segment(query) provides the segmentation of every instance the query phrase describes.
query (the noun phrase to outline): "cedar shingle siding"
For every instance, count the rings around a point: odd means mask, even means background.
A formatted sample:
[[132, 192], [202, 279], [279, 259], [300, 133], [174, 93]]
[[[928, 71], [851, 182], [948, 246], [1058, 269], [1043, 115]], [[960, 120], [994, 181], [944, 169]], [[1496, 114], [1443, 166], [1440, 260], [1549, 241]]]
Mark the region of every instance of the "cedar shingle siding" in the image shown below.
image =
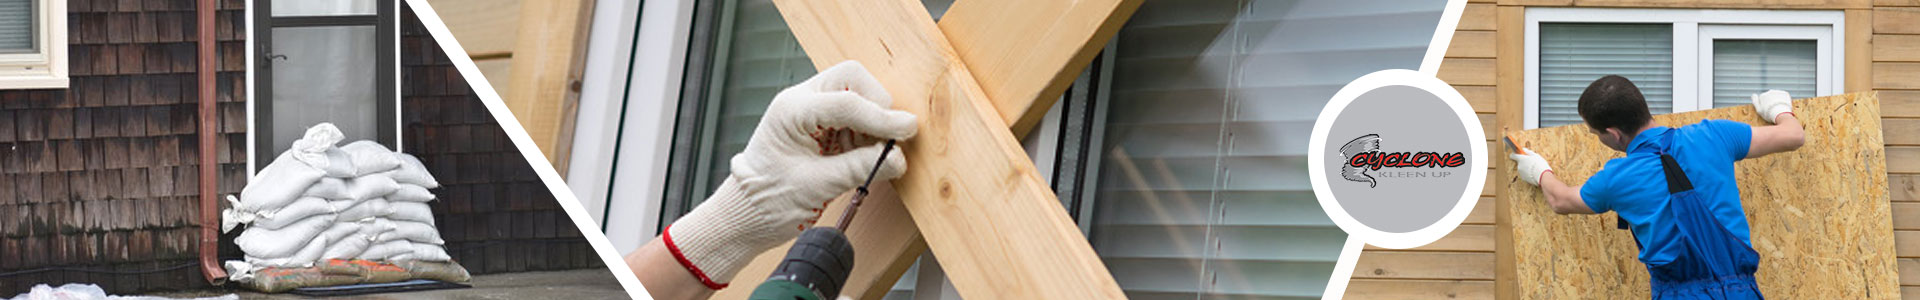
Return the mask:
[[[0, 90], [0, 296], [9, 297], [37, 283], [93, 282], [118, 292], [205, 286], [196, 263], [198, 233], [198, 181], [196, 15], [194, 1], [124, 1], [73, 0], [69, 2], [70, 89]], [[243, 1], [225, 0], [218, 15], [219, 83], [221, 193], [234, 193], [244, 182], [244, 97], [244, 41], [235, 24], [242, 24]], [[76, 271], [120, 271], [163, 270], [130, 274]]]
[[403, 151], [418, 156], [444, 187], [433, 191], [440, 199], [431, 203], [437, 222], [451, 256], [475, 274], [602, 267], [603, 263], [498, 124], [489, 111], [410, 10], [403, 9], [401, 24], [402, 77]]
[[[33, 90], [0, 90], [0, 297], [10, 297], [36, 284], [95, 283], [116, 294], [206, 287], [196, 258], [199, 235], [196, 45], [195, 0], [70, 0], [68, 22], [71, 80], [69, 89]], [[433, 191], [442, 198], [432, 204], [450, 254], [476, 274], [599, 267], [600, 260], [456, 70], [409, 10], [402, 24], [402, 97], [405, 152], [418, 155], [445, 186]], [[222, 0], [217, 22], [220, 194], [235, 194], [246, 184], [245, 29], [243, 0]], [[222, 260], [241, 256], [228, 233], [222, 239]]]

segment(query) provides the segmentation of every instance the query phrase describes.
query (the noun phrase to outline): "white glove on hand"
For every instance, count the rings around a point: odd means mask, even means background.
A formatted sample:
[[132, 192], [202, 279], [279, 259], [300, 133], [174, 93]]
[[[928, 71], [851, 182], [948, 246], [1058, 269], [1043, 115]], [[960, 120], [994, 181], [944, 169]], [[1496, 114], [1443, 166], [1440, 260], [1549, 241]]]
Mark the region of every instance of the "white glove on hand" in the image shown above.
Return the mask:
[[[708, 200], [669, 227], [663, 237], [668, 248], [684, 266], [710, 288], [719, 289], [755, 256], [795, 237], [818, 217], [827, 202], [865, 182], [884, 146], [874, 142], [886, 139], [906, 140], [916, 134], [916, 117], [908, 112], [887, 109], [892, 100], [881, 84], [858, 62], [848, 60], [775, 95], [744, 151], [731, 159], [731, 174]], [[907, 165], [900, 151], [893, 151], [879, 170], [876, 179], [891, 179], [902, 175]]]
[[1521, 179], [1526, 182], [1537, 186], [1544, 173], [1553, 170], [1544, 157], [1529, 149], [1521, 148], [1525, 154], [1510, 154], [1509, 158], [1515, 162]]
[[1777, 116], [1784, 113], [1791, 113], [1792, 105], [1792, 99], [1787, 92], [1780, 90], [1769, 90], [1760, 94], [1751, 95], [1754, 107], [1763, 118], [1770, 123], [1776, 123]]

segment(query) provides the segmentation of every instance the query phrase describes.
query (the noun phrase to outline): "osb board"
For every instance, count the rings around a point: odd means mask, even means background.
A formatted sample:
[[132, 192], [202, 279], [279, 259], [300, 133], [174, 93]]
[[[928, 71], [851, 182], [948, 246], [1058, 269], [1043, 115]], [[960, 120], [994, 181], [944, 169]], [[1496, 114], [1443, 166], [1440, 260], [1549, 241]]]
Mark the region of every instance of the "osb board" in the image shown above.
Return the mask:
[[[1736, 162], [1736, 174], [1756, 250], [1762, 257], [1758, 279], [1764, 294], [1775, 299], [1887, 299], [1900, 297], [1878, 101], [1872, 92], [1796, 100], [1794, 109], [1807, 132], [1805, 146], [1795, 151]], [[1540, 189], [1509, 175], [1504, 198], [1511, 226], [1510, 239], [1515, 271], [1513, 281], [1518, 299], [1649, 299], [1648, 275], [1644, 265], [1635, 258], [1638, 250], [1628, 231], [1616, 229], [1615, 215], [1556, 215], [1546, 204]], [[1561, 179], [1576, 187], [1597, 172], [1606, 160], [1623, 156], [1599, 143], [1583, 124], [1516, 132], [1512, 135], [1548, 159]], [[1751, 124], [1766, 124], [1748, 105], [1654, 117], [1663, 126], [1689, 125], [1705, 119], [1729, 119]]]

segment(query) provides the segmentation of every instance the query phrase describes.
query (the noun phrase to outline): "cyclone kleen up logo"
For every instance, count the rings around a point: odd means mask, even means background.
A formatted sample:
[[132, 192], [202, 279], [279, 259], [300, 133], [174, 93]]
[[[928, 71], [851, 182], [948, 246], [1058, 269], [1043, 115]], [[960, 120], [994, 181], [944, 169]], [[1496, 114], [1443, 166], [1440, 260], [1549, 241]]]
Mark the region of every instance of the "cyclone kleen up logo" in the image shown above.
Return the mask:
[[[1378, 186], [1378, 178], [1368, 172], [1376, 172], [1384, 168], [1456, 168], [1466, 164], [1465, 153], [1456, 151], [1450, 153], [1434, 152], [1381, 152], [1382, 139], [1380, 134], [1365, 134], [1348, 142], [1339, 149], [1345, 163], [1340, 169], [1340, 176], [1349, 181], [1367, 183], [1371, 189]], [[1394, 171], [1378, 175], [1390, 177], [1409, 178], [1440, 178], [1454, 175], [1453, 171], [1414, 170], [1416, 171]]]

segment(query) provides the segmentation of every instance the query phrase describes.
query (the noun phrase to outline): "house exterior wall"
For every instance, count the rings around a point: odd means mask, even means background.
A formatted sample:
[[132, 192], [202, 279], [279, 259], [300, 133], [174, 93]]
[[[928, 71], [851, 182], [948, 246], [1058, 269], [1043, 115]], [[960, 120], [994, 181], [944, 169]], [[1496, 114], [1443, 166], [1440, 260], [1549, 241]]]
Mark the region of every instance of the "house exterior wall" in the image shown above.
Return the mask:
[[[1485, 126], [1491, 149], [1500, 149], [1494, 142], [1503, 132], [1524, 129], [1524, 11], [1529, 7], [1598, 7], [1845, 10], [1845, 92], [1878, 91], [1881, 104], [1899, 269], [1904, 297], [1920, 298], [1920, 1], [1903, 0], [1767, 1], [1727, 1], [1705, 0], [1675, 1], [1572, 1], [1471, 0], [1467, 6], [1438, 75], [1465, 95]], [[1513, 274], [1498, 274], [1503, 260], [1513, 259], [1502, 249], [1510, 249], [1499, 233], [1511, 229], [1500, 219], [1502, 180], [1490, 180], [1472, 214], [1454, 233], [1428, 246], [1406, 250], [1366, 249], [1356, 266], [1346, 297], [1350, 299], [1459, 298], [1493, 299], [1513, 289], [1506, 282]], [[1493, 150], [1491, 178], [1506, 178], [1512, 163]]]
[[[0, 295], [15, 295], [38, 283], [92, 282], [118, 293], [206, 286], [197, 263], [200, 218], [198, 158], [196, 1], [69, 0], [67, 24], [71, 85], [68, 89], [0, 90]], [[218, 63], [219, 193], [236, 193], [245, 181], [244, 32], [235, 29], [242, 24], [244, 1], [224, 0], [217, 15]]]

